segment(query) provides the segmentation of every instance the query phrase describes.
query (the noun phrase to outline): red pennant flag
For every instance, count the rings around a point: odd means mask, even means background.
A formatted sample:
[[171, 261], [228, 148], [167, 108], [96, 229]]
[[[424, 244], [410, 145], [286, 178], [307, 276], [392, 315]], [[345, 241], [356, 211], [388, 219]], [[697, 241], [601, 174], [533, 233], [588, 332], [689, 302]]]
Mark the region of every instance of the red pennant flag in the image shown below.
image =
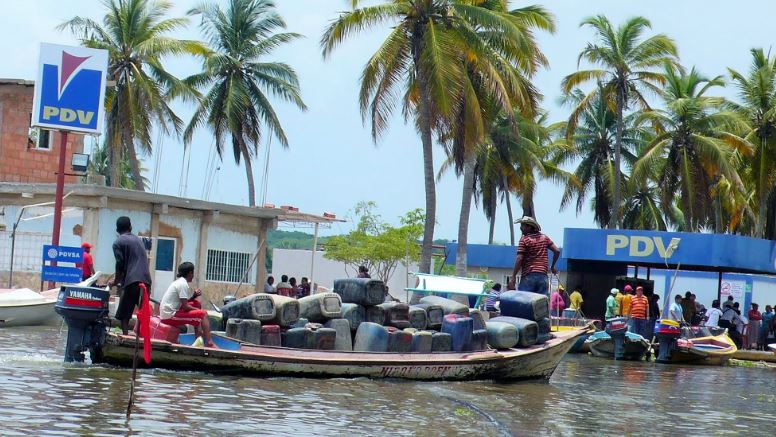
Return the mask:
[[150, 326], [151, 310], [149, 294], [146, 285], [140, 282], [140, 286], [142, 291], [142, 299], [141, 306], [137, 313], [138, 320], [140, 325], [140, 334], [143, 338], [144, 342], [143, 344], [144, 360], [146, 364], [150, 364], [151, 360], [151, 337]]

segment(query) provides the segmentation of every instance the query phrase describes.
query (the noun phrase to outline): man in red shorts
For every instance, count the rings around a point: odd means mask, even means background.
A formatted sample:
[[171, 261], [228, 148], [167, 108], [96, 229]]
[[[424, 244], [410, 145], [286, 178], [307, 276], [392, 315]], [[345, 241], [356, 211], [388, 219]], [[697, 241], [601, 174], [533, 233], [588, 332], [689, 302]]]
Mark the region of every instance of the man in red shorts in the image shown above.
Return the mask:
[[197, 289], [190, 295], [189, 283], [194, 279], [194, 265], [190, 262], [184, 262], [178, 267], [177, 278], [168, 288], [162, 298], [160, 308], [160, 317], [163, 323], [172, 326], [192, 325], [195, 329], [196, 336], [202, 335], [205, 344], [209, 347], [215, 347], [211, 337], [207, 311], [201, 309], [195, 300], [202, 293]]

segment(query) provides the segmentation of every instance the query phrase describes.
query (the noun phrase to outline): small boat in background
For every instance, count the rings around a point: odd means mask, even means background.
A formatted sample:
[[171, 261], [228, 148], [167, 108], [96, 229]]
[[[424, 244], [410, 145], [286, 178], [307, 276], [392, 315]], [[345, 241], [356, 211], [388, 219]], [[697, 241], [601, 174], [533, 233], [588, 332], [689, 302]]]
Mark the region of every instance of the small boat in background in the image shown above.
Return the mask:
[[[614, 349], [615, 347], [613, 338], [606, 331], [598, 331], [590, 335], [590, 336], [585, 342], [594, 356], [609, 358], [614, 358]], [[650, 347], [650, 343], [642, 336], [631, 332], [626, 332], [624, 340], [624, 352], [623, 359], [628, 360], [642, 360]]]
[[585, 353], [590, 352], [589, 346], [585, 343], [589, 337], [591, 332], [601, 330], [601, 321], [596, 319], [588, 319], [577, 315], [569, 316], [566, 314], [571, 314], [564, 311], [564, 317], [551, 316], [551, 332], [555, 333], [578, 329], [585, 326], [590, 327], [590, 333], [582, 334], [569, 351], [569, 353]]
[[[18, 289], [0, 289], [0, 327], [36, 326], [41, 325], [58, 324], [61, 320], [54, 311], [54, 307], [60, 289], [56, 288], [39, 293], [27, 288]], [[81, 286], [89, 286], [96, 282], [102, 272], [96, 272], [94, 276], [76, 285]]]
[[726, 329], [723, 333], [713, 332], [707, 327], [693, 327], [691, 328], [683, 328], [681, 337], [677, 339], [673, 347], [670, 351], [670, 357], [666, 360], [656, 360], [659, 362], [675, 364], [690, 364], [723, 365], [736, 353], [737, 348], [732, 340], [727, 334]]

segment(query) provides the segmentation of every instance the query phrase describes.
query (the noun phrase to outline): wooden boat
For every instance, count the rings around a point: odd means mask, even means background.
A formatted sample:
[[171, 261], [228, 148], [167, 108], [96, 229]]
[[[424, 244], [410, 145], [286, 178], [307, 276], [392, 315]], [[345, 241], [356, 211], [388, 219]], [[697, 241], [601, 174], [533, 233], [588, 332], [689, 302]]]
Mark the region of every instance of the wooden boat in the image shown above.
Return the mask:
[[737, 350], [737, 348], [732, 340], [726, 332], [715, 336], [710, 335], [701, 337], [689, 338], [681, 338], [677, 340], [675, 349], [671, 351], [671, 356], [668, 362], [676, 364], [680, 363], [714, 365], [723, 365], [730, 359]]
[[[196, 347], [156, 340], [152, 341], [153, 353], [151, 363], [147, 366], [177, 370], [190, 370], [217, 373], [236, 373], [250, 376], [283, 375], [305, 377], [348, 377], [397, 378], [419, 380], [502, 380], [507, 381], [549, 378], [562, 358], [578, 338], [586, 332], [586, 327], [557, 333], [554, 338], [544, 344], [521, 349], [496, 350], [456, 353], [433, 353], [429, 354], [350, 352], [313, 350], [251, 345], [223, 337], [214, 336], [216, 343], [221, 343], [221, 348]], [[110, 332], [97, 354], [97, 361], [120, 366], [131, 366], [135, 345], [135, 336], [125, 336]]]
[[770, 350], [776, 354], [776, 343], [772, 344], [769, 344], [768, 346], [769, 350]]
[[[590, 335], [591, 336], [585, 342], [589, 347], [592, 354], [597, 357], [614, 358], [614, 341], [610, 335], [604, 331], [598, 331]], [[641, 360], [650, 348], [650, 343], [642, 336], [628, 331], [625, 336], [625, 347], [624, 360]]]
[[598, 320], [579, 317], [569, 318], [552, 316], [551, 319], [552, 324], [551, 328], [551, 332], [555, 333], [577, 329], [583, 326], [588, 326], [590, 331], [579, 337], [569, 351], [569, 353], [586, 353], [590, 352], [589, 346], [586, 342], [590, 335], [590, 333], [596, 330], [600, 330], [600, 321]]

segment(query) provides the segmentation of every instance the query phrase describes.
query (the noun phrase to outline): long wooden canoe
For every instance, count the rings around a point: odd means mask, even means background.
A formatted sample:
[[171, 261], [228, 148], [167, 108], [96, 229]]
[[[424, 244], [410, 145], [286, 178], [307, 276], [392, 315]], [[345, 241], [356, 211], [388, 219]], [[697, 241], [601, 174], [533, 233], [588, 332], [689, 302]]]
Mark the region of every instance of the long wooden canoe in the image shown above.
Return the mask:
[[[218, 373], [234, 373], [252, 376], [282, 375], [305, 377], [349, 377], [398, 378], [418, 380], [510, 380], [549, 379], [562, 358], [578, 338], [587, 332], [587, 328], [582, 328], [556, 333], [554, 338], [542, 345], [536, 345], [528, 348], [457, 353], [433, 353], [429, 354], [352, 352], [310, 350], [240, 344], [238, 350], [196, 347], [153, 340], [153, 356], [149, 367]], [[100, 361], [119, 366], [132, 366], [135, 337], [109, 333], [101, 350]], [[138, 363], [144, 364], [141, 358]]]

